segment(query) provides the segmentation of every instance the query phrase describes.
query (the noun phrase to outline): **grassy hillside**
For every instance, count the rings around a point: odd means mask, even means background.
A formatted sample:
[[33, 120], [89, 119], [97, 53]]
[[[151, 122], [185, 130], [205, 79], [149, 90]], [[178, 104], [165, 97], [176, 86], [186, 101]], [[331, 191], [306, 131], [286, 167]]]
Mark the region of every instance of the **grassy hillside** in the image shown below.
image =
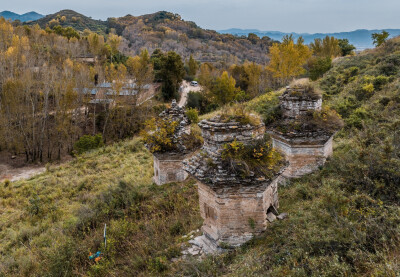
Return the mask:
[[202, 29], [193, 22], [183, 20], [179, 15], [164, 11], [141, 16], [135, 16], [129, 15], [118, 18], [109, 18], [107, 21], [95, 20], [70, 10], [64, 10], [59, 12], [45, 17], [36, 21], [27, 23], [31, 25], [38, 24], [43, 28], [59, 25], [66, 27], [70, 26], [79, 31], [83, 31], [86, 29], [103, 34], [108, 33], [111, 29], [115, 30], [117, 34], [122, 36], [126, 39], [123, 52], [128, 55], [137, 55], [143, 48], [147, 48], [150, 53], [159, 48], [165, 51], [174, 51], [186, 58], [193, 54], [195, 59], [204, 62], [235, 63], [247, 60], [264, 64], [268, 61], [268, 49], [274, 41], [267, 37], [260, 38], [256, 37], [237, 37], [227, 34], [220, 34], [215, 31]]
[[[74, 161], [58, 168], [50, 168], [47, 172], [27, 181], [2, 184], [0, 188], [0, 254], [0, 275], [25, 276], [74, 276], [83, 274], [93, 276], [108, 276], [112, 273], [116, 276], [145, 276], [163, 270], [168, 260], [179, 255], [180, 251], [176, 243], [184, 233], [199, 228], [200, 220], [196, 203], [197, 199], [196, 190], [192, 183], [166, 185], [162, 188], [152, 184], [152, 157], [138, 140], [134, 139], [95, 151], [79, 157]], [[98, 264], [89, 261], [88, 257], [90, 252], [102, 251], [106, 257]], [[105, 222], [108, 226], [108, 234], [107, 249], [104, 249], [102, 234]]]
[[[0, 188], [0, 253], [0, 273], [4, 275], [31, 276], [71, 276], [75, 275], [104, 276], [383, 276], [396, 276], [400, 270], [400, 131], [400, 39], [388, 41], [385, 46], [355, 57], [344, 58], [336, 62], [334, 66], [318, 83], [325, 93], [324, 103], [337, 110], [343, 118], [345, 126], [335, 137], [334, 156], [318, 172], [291, 182], [285, 187], [280, 188], [280, 212], [287, 212], [290, 216], [283, 221], [277, 221], [260, 237], [237, 249], [222, 255], [209, 257], [202, 261], [192, 259], [176, 261], [180, 254], [180, 245], [187, 240], [183, 235], [199, 228], [201, 224], [198, 208], [196, 188], [191, 181], [159, 187], [152, 184], [152, 157], [137, 139], [120, 143], [86, 154], [59, 168], [50, 168], [46, 173], [27, 181], [3, 184]], [[268, 124], [277, 117], [278, 91], [258, 97], [248, 104], [248, 108], [259, 112]], [[88, 254], [100, 249], [107, 254], [98, 264], [88, 261]], [[109, 227], [107, 250], [102, 243], [102, 233], [105, 222]]]
[[[324, 103], [336, 109], [345, 120], [345, 128], [335, 136], [334, 155], [321, 170], [309, 176], [293, 181], [286, 187], [280, 189], [280, 211], [289, 213], [289, 219], [272, 224], [263, 236], [250, 242], [242, 248], [216, 258], [209, 258], [201, 262], [183, 262], [176, 272], [184, 272], [190, 275], [213, 276], [217, 275], [230, 276], [397, 276], [400, 271], [399, 247], [400, 241], [400, 45], [400, 39], [393, 39], [384, 46], [355, 57], [344, 58], [338, 61], [319, 83], [324, 92]], [[249, 106], [262, 114], [267, 123], [276, 118], [277, 97], [280, 93], [270, 93], [252, 101]]]

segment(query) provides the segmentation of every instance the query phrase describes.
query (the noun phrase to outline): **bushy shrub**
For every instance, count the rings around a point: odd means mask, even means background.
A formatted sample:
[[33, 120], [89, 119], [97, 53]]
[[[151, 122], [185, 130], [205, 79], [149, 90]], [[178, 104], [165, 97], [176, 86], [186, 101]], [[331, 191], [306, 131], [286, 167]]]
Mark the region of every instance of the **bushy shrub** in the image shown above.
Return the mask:
[[160, 120], [156, 122], [155, 118], [152, 119], [145, 122], [145, 129], [141, 132], [143, 140], [151, 152], [163, 152], [170, 151], [176, 149], [176, 145], [174, 144], [173, 137], [178, 126], [178, 122], [169, 120]]
[[199, 118], [198, 111], [196, 108], [188, 108], [185, 113], [188, 118], [189, 119], [191, 123], [197, 124], [199, 122]]
[[393, 54], [386, 57], [380, 62], [379, 69], [381, 73], [387, 76], [390, 76], [395, 75], [398, 73], [400, 65], [400, 54]]
[[321, 110], [320, 111], [316, 111], [313, 113], [312, 120], [310, 120], [310, 123], [314, 125], [319, 129], [320, 128], [330, 132], [333, 132], [338, 130], [344, 126], [343, 122], [340, 115], [334, 110], [327, 106], [323, 106]]
[[200, 114], [204, 114], [213, 111], [219, 106], [215, 103], [211, 103], [209, 99], [204, 92], [189, 92], [188, 94], [187, 107], [189, 108], [193, 108], [198, 110]]
[[262, 117], [263, 121], [266, 125], [268, 125], [277, 120], [281, 117], [282, 113], [280, 108], [278, 94], [274, 92], [270, 92], [263, 95], [252, 101], [248, 104], [248, 108], [255, 111], [256, 112]]
[[104, 145], [103, 140], [102, 134], [98, 134], [93, 136], [89, 135], [85, 135], [80, 138], [74, 145], [74, 149], [77, 154], [81, 154], [87, 151], [101, 147]]
[[375, 79], [373, 81], [373, 85], [376, 91], [377, 89], [378, 91], [382, 89], [384, 85], [387, 85], [385, 84], [389, 83], [390, 79], [389, 77], [380, 75], [380, 76], [375, 77]]
[[360, 102], [353, 96], [349, 96], [351, 97], [345, 97], [338, 103], [334, 106], [334, 108], [342, 117], [343, 118], [348, 118], [353, 111], [360, 106]]
[[362, 128], [363, 122], [367, 117], [368, 114], [365, 108], [359, 107], [361, 108], [358, 108], [352, 113], [350, 115], [345, 121], [347, 126], [349, 127]]
[[237, 141], [236, 138], [233, 142], [225, 144], [221, 157], [226, 162], [226, 167], [231, 169], [232, 172], [239, 172], [242, 177], [247, 177], [253, 174], [260, 174], [268, 178], [272, 178], [280, 169], [283, 164], [283, 158], [272, 146], [271, 139], [267, 135], [262, 139], [247, 145]]
[[161, 273], [166, 270], [168, 269], [166, 257], [162, 256], [161, 257], [157, 257], [151, 260], [150, 261], [148, 265], [150, 271], [151, 271], [155, 273]]
[[330, 57], [326, 57], [328, 58], [316, 58], [312, 59], [309, 65], [310, 69], [309, 68], [309, 73], [310, 79], [315, 81], [316, 80], [321, 77], [328, 71], [331, 69], [332, 65], [332, 61]]

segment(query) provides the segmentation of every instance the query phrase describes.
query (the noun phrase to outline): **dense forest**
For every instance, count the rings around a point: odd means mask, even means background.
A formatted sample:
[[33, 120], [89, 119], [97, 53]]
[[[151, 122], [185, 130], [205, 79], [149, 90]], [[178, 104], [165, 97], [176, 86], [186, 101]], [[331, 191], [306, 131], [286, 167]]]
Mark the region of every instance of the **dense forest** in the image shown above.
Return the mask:
[[[148, 52], [144, 50], [140, 56], [126, 58], [118, 50], [121, 38], [113, 33], [105, 38], [92, 32], [83, 38], [73, 28], [63, 28], [43, 30], [38, 26], [29, 27], [25, 26], [13, 27], [8, 21], [0, 20], [1, 39], [0, 50], [1, 67], [0, 74], [1, 93], [0, 102], [0, 150], [6, 150], [16, 155], [24, 152], [27, 161], [43, 161], [59, 159], [62, 155], [73, 152], [74, 143], [83, 135], [100, 133], [106, 140], [120, 139], [130, 136], [139, 130], [142, 119], [154, 115], [153, 107], [135, 105], [138, 94], [132, 93], [140, 90], [153, 81], [153, 69]], [[109, 106], [97, 113], [89, 112], [92, 98], [89, 92], [101, 82], [109, 82], [111, 90], [115, 92], [104, 96], [103, 99], [117, 104]], [[123, 98], [119, 98], [128, 79], [135, 79], [135, 88]], [[94, 54], [96, 63], [81, 62], [80, 57]]]
[[[134, 45], [134, 55], [130, 55], [125, 45], [130, 28], [144, 24], [156, 29], [162, 26], [153, 16], [138, 18], [129, 16], [109, 21], [103, 29], [86, 30], [91, 23], [81, 29], [61, 24], [69, 19], [56, 16], [52, 24], [24, 26], [0, 20], [0, 146], [3, 152], [25, 155], [28, 161], [54, 160], [65, 153], [76, 155], [73, 160], [60, 166], [48, 164], [44, 173], [27, 180], [0, 183], [0, 275], [11, 276], [303, 276], [395, 276], [399, 273], [400, 217], [400, 38], [387, 40], [387, 33], [377, 34], [373, 37], [376, 48], [356, 55], [348, 41], [329, 37], [306, 46], [301, 38], [295, 41], [291, 35], [263, 50], [269, 63], [232, 60], [222, 63], [202, 62], [195, 52], [183, 58], [177, 52], [151, 48], [147, 37], [145, 45]], [[210, 117], [216, 110], [259, 114], [268, 128], [280, 117], [279, 98], [284, 88], [297, 78], [309, 78], [312, 86], [323, 94], [324, 106], [321, 112], [310, 115], [311, 119], [330, 125], [330, 112], [343, 121], [343, 128], [334, 136], [334, 154], [321, 169], [310, 175], [290, 181], [279, 189], [280, 209], [288, 214], [288, 218], [271, 225], [265, 233], [240, 247], [216, 256], [182, 259], [181, 252], [202, 225], [198, 202], [197, 188], [194, 180], [158, 186], [153, 183], [152, 157], [138, 133], [179, 94], [179, 88], [183, 79], [199, 81], [204, 91], [189, 93], [187, 106], [195, 128], [196, 119]], [[105, 107], [100, 113], [92, 113], [88, 91], [105, 82], [109, 83], [114, 92], [101, 99], [114, 101], [115, 105]], [[139, 106], [136, 97], [148, 83], [159, 83], [162, 87], [160, 93], [148, 102]], [[128, 94], [128, 98], [118, 97], [129, 79], [135, 80], [137, 94]], [[99, 262], [92, 261], [87, 257], [98, 250], [105, 254]], [[103, 241], [104, 223], [108, 225], [107, 246]], [[177, 28], [192, 24], [178, 20]], [[172, 24], [160, 13], [162, 24]], [[81, 57], [94, 59], [87, 63]], [[184, 30], [190, 40], [190, 30]]]

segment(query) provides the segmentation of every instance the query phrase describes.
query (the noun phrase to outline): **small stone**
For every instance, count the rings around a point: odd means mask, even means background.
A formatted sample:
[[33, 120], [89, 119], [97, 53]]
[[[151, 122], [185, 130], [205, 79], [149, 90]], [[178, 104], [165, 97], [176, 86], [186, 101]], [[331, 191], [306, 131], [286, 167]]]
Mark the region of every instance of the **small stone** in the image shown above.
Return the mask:
[[16, 156], [11, 156], [11, 159], [16, 159]]
[[276, 217], [280, 220], [282, 220], [288, 217], [288, 214], [286, 213], [282, 213]]
[[267, 219], [270, 223], [276, 220], [277, 217], [271, 212], [270, 211], [267, 215]]

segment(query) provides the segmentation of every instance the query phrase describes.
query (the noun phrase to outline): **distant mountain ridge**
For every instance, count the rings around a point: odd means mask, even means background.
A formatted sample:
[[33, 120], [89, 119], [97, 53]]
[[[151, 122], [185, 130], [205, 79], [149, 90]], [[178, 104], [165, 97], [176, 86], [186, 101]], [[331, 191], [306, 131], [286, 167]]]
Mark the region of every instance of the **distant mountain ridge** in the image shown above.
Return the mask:
[[[254, 33], [261, 37], [265, 36], [269, 37], [274, 40], [281, 40], [284, 35], [288, 35], [292, 34], [296, 39], [301, 36], [304, 38], [306, 44], [308, 44], [316, 38], [323, 38], [327, 35], [342, 39], [348, 39], [351, 44], [355, 45], [358, 50], [363, 50], [369, 48], [373, 48], [373, 45], [371, 37], [371, 33], [381, 32], [383, 29], [370, 30], [366, 30], [362, 29], [348, 32], [324, 33], [316, 33], [312, 34], [308, 33], [288, 33], [277, 31], [262, 31], [255, 29], [244, 29], [232, 28], [225, 30], [220, 30], [217, 32], [224, 34], [230, 34], [240, 36], [246, 36], [250, 33]], [[400, 29], [384, 29], [390, 33], [390, 38], [395, 37], [400, 35]]]
[[264, 64], [269, 61], [268, 50], [274, 41], [267, 37], [262, 39], [258, 38], [237, 37], [227, 34], [221, 34], [216, 31], [201, 28], [196, 23], [182, 19], [179, 14], [163, 11], [137, 16], [128, 15], [121, 17], [111, 17], [106, 20], [96, 20], [72, 10], [62, 10], [56, 13], [48, 15], [38, 20], [25, 23], [27, 25], [33, 25], [38, 24], [42, 29], [55, 27], [53, 26], [70, 27], [83, 33], [87, 30], [105, 35], [112, 31], [124, 38], [120, 47], [121, 51], [126, 55], [137, 55], [141, 49], [145, 48], [151, 53], [156, 49], [160, 49], [165, 52], [170, 51], [175, 51], [185, 59], [189, 58], [191, 54], [196, 60], [201, 62], [222, 63], [234, 63], [248, 61]]
[[4, 12], [0, 12], [0, 17], [4, 17], [5, 19], [14, 21], [15, 20], [19, 20], [22, 22], [32, 21], [37, 20], [44, 17], [44, 15], [38, 13], [33, 11], [21, 15], [10, 11], [2, 11]]

